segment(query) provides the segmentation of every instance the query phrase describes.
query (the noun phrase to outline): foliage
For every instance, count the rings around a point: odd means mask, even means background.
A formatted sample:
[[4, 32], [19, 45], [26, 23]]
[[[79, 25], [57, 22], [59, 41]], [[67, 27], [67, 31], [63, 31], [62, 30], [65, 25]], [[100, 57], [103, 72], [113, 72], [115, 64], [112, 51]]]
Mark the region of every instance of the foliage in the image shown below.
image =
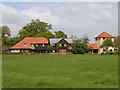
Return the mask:
[[77, 36], [72, 35], [71, 34], [69, 38], [73, 40], [76, 40], [77, 38]]
[[17, 37], [12, 37], [10, 40], [10, 44], [9, 45], [10, 47], [16, 44], [22, 40], [24, 38], [20, 37], [16, 36]]
[[112, 38], [106, 38], [108, 39], [104, 40], [103, 44], [99, 47], [101, 48], [105, 48], [107, 53], [108, 49], [111, 45], [112, 48], [114, 45], [111, 39]]
[[61, 49], [60, 43], [57, 43], [56, 46], [56, 51], [59, 51], [60, 47]]
[[2, 48], [4, 49], [8, 49], [9, 47], [10, 38], [11, 34], [10, 36], [10, 31], [9, 27], [5, 25], [6, 26], [1, 26], [0, 29], [2, 40]]
[[75, 54], [83, 54], [88, 52], [89, 50], [89, 49], [86, 44], [87, 43], [82, 42], [82, 40], [80, 39], [76, 39], [78, 40], [73, 40], [72, 48], [71, 51]]
[[47, 49], [49, 50], [47, 51], [52, 51], [53, 50], [53, 46], [49, 45], [48, 45]]
[[53, 38], [55, 37], [53, 33], [49, 31], [45, 31], [47, 32], [42, 32], [34, 36], [40, 37], [44, 37], [48, 39]]
[[82, 38], [82, 42], [87, 43], [89, 43], [90, 40], [88, 36], [85, 34]]
[[116, 37], [115, 36], [114, 47], [118, 48], [118, 52], [120, 53], [120, 36]]
[[57, 31], [53, 32], [55, 33], [55, 38], [67, 38], [67, 35], [62, 31]]
[[114, 55], [112, 54], [116, 55], [120, 54], [118, 51], [112, 52], [113, 51], [109, 51], [101, 53], [101, 55]]
[[26, 25], [19, 31], [18, 36], [25, 37], [33, 37], [37, 35], [38, 34], [39, 34], [43, 32], [48, 32], [51, 28], [52, 30], [52, 25], [41, 21], [39, 19], [33, 20], [32, 18], [32, 21]]

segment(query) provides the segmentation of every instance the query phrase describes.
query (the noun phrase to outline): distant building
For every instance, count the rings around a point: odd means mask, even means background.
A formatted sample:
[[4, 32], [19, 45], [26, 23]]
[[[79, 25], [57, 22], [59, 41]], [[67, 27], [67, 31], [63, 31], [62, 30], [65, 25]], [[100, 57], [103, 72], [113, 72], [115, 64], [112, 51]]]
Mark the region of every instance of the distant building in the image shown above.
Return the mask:
[[[88, 43], [88, 46], [92, 46], [93, 48], [93, 52], [95, 52], [102, 53], [106, 51], [104, 48], [100, 48], [101, 45], [103, 44], [104, 40], [108, 39], [106, 38], [111, 38], [112, 42], [116, 41], [115, 40], [115, 37], [111, 35], [106, 32], [103, 32], [96, 37], [95, 38], [95, 43], [93, 44]], [[108, 51], [112, 51], [113, 52], [117, 50], [115, 47], [110, 47], [109, 46]]]
[[[25, 38], [21, 41], [15, 45], [11, 47], [9, 51], [14, 54], [15, 53], [21, 53], [19, 54], [24, 53], [22, 54], [27, 53], [25, 54], [32, 53], [70, 53], [71, 51], [71, 45], [73, 42], [73, 40], [71, 39], [57, 38], [49, 39], [49, 40], [45, 38], [41, 37], [27, 37]], [[106, 32], [103, 32], [96, 37], [95, 38], [95, 43], [87, 43], [88, 48], [89, 47], [92, 47], [91, 50], [92, 53], [100, 53], [105, 52], [105, 49], [104, 48], [100, 48], [100, 47], [106, 38], [112, 38], [110, 39], [114, 42], [115, 41], [115, 37], [111, 35]], [[117, 49], [113, 47], [109, 47], [109, 51], [113, 51], [113, 52]], [[48, 50], [48, 46], [51, 46], [51, 50]]]

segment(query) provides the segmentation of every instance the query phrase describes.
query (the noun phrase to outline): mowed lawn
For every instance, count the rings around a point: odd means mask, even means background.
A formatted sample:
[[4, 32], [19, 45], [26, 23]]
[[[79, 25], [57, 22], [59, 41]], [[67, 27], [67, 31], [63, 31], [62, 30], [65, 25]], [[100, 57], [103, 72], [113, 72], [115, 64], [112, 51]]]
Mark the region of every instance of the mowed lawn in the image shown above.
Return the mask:
[[116, 55], [3, 55], [3, 88], [117, 88], [118, 86], [118, 56]]

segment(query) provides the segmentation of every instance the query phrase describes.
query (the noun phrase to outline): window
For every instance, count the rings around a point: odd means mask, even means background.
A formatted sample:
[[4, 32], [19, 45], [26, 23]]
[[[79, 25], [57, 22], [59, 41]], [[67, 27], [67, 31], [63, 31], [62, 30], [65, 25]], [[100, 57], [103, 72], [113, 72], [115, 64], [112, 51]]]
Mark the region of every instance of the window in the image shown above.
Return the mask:
[[117, 49], [114, 49], [114, 51], [117, 51]]
[[42, 46], [44, 47], [46, 45], [43, 44]]
[[38, 44], [35, 45], [38, 46]]
[[112, 49], [109, 50], [112, 51]]
[[62, 44], [58, 45], [61, 46], [61, 45]]
[[62, 46], [64, 46], [63, 42], [61, 45]]
[[24, 42], [24, 46], [27, 46], [26, 42], [25, 44]]
[[105, 38], [102, 39], [105, 40]]
[[63, 45], [66, 47], [66, 44]]
[[25, 52], [29, 52], [29, 50], [25, 50]]
[[105, 49], [102, 50], [105, 51]]
[[56, 50], [53, 50], [53, 54], [55, 51]]
[[11, 50], [11, 53], [19, 53], [21, 51], [19, 50]]
[[71, 47], [68, 48], [71, 49]]

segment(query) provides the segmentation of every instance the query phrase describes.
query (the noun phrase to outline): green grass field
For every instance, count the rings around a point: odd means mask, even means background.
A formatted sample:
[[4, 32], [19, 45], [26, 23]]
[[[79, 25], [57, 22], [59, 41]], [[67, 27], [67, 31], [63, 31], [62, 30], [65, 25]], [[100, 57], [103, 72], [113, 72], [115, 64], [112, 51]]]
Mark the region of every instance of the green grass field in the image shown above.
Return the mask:
[[118, 56], [116, 55], [3, 55], [3, 88], [117, 88], [118, 86]]

